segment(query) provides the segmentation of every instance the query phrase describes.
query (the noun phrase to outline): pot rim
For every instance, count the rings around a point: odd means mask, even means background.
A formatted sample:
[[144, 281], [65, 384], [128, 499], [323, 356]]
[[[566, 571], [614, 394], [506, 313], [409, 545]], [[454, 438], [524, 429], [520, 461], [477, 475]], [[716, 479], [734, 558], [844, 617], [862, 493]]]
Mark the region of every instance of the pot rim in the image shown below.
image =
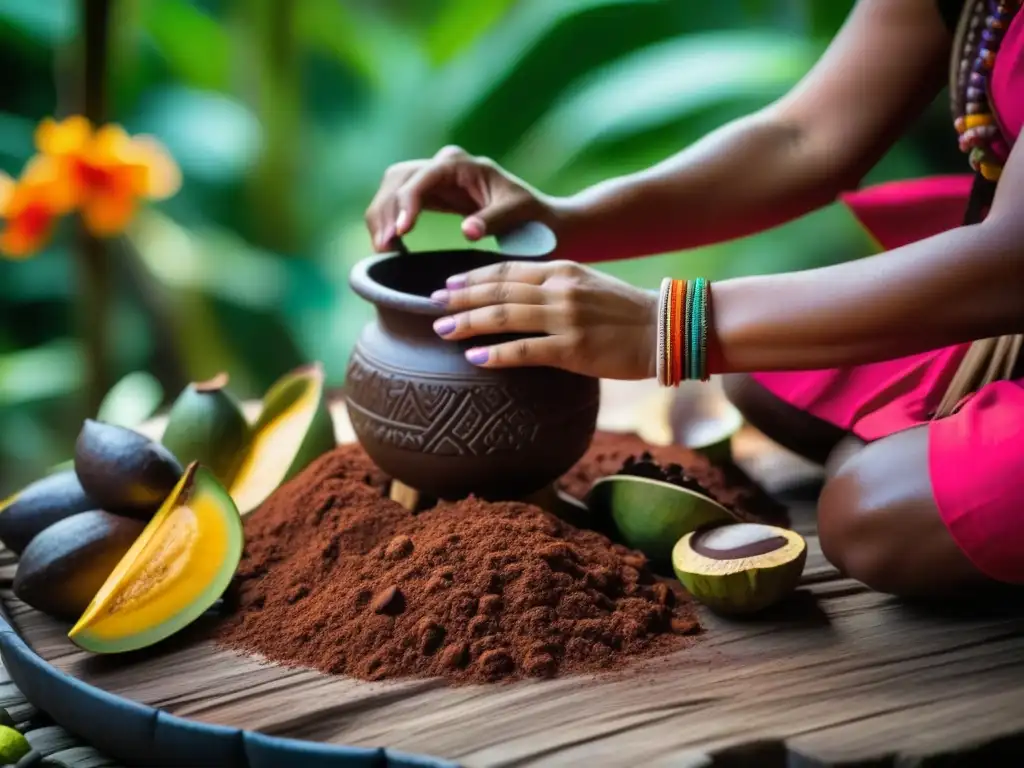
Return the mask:
[[[426, 297], [399, 291], [381, 284], [370, 275], [370, 270], [378, 264], [392, 259], [427, 258], [453, 253], [450, 249], [430, 251], [416, 252], [415, 257], [398, 252], [389, 252], [370, 256], [359, 261], [352, 268], [349, 274], [349, 285], [355, 293], [365, 300], [376, 306], [422, 315], [441, 317], [448, 313], [445, 307], [434, 302]], [[487, 251], [476, 249], [463, 249], [462, 253], [500, 259], [500, 255]]]

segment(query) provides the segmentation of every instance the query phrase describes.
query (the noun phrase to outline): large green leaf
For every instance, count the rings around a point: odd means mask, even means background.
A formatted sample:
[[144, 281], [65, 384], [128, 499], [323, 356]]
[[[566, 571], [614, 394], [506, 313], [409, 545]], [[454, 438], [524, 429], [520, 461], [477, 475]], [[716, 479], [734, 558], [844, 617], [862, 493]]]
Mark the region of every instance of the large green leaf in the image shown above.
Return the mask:
[[33, 153], [33, 135], [35, 127], [31, 121], [21, 116], [5, 112], [0, 112], [0, 160], [8, 167], [12, 168], [12, 176], [19, 173], [23, 165]]
[[230, 41], [226, 30], [212, 17], [204, 13], [188, 0], [145, 0], [141, 7], [141, 22], [174, 73], [186, 84], [199, 88], [226, 90], [230, 81]]
[[241, 178], [257, 161], [264, 137], [263, 127], [249, 109], [236, 99], [214, 92], [182, 87], [152, 88], [130, 124], [133, 129], [154, 134], [163, 141], [186, 175], [210, 183], [225, 184]]
[[76, 394], [83, 384], [81, 345], [73, 339], [60, 338], [34, 348], [7, 353], [0, 357], [0, 404], [7, 406], [21, 405], [36, 401]]
[[427, 62], [418, 54], [419, 40], [378, 16], [336, 0], [303, 0], [295, 7], [297, 35], [313, 50], [327, 53], [362, 77], [378, 95], [394, 90], [415, 67], [421, 68]]
[[74, 32], [77, 20], [77, 3], [72, 0], [0, 0], [0, 22], [8, 24], [32, 39], [49, 46], [55, 46], [70, 39]]
[[531, 131], [513, 154], [510, 164], [537, 184], [553, 176], [592, 144], [646, 131], [718, 102], [761, 95], [767, 103], [802, 76], [813, 63], [817, 50], [813, 44], [796, 42], [787, 35], [764, 33], [714, 33], [685, 37], [650, 48], [595, 72]]
[[506, 13], [515, 4], [517, 0], [491, 0], [484, 2], [477, 0], [448, 0], [442, 7], [435, 20], [426, 31], [425, 38], [427, 49], [433, 62], [442, 63], [449, 61], [474, 42], [481, 33], [491, 29], [495, 24], [504, 19]]
[[[439, 70], [428, 93], [432, 113], [439, 115], [454, 129], [454, 139], [469, 145], [473, 126], [464, 125], [485, 110], [482, 122], [490, 135], [475, 131], [488, 146], [479, 148], [472, 146], [473, 151], [499, 152], [504, 144], [501, 135], [518, 130], [521, 124], [550, 101], [548, 97], [596, 62], [602, 63], [618, 54], [665, 35], [665, 16], [670, 4], [656, 0], [528, 0], [520, 3], [461, 55]], [[556, 56], [532, 57], [546, 40], [551, 39], [562, 29]], [[504, 89], [507, 99], [495, 104], [489, 97]], [[598, 27], [604, 27], [609, 34], [600, 35]], [[596, 19], [597, 27], [585, 26]]]

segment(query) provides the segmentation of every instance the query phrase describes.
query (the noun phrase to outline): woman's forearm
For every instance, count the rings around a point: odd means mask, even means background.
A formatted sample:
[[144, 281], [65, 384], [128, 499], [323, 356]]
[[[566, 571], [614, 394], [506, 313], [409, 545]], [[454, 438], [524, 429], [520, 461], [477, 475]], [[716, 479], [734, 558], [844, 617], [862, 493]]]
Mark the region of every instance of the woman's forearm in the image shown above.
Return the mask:
[[815, 155], [814, 144], [800, 129], [768, 110], [726, 125], [680, 153], [645, 171], [599, 183], [562, 203], [572, 251], [565, 257], [582, 262], [622, 259], [696, 247], [748, 235], [794, 219], [832, 201], [845, 185], [855, 183], [841, 168]]
[[1005, 218], [1000, 221], [959, 228], [881, 255], [839, 265], [795, 273], [726, 280], [711, 286], [713, 332], [711, 366], [717, 372], [816, 369], [842, 367], [898, 357], [977, 339], [1024, 331], [1024, 251], [1020, 250], [1024, 228]]
[[735, 121], [653, 168], [599, 184], [559, 204], [564, 214], [565, 256], [579, 262], [618, 259], [691, 248], [747, 235], [784, 223], [831, 202], [840, 191], [854, 187], [938, 92], [948, 76], [950, 36], [931, 0], [859, 0], [829, 49], [805, 78], [782, 99], [754, 115]]

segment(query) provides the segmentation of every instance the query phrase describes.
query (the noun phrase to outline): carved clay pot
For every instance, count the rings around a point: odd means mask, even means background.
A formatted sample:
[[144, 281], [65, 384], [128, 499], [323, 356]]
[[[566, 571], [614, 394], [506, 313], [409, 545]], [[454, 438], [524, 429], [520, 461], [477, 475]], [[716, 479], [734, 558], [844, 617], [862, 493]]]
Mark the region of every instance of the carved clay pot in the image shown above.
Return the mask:
[[389, 254], [367, 258], [353, 267], [349, 282], [356, 293], [376, 306], [377, 318], [365, 327], [349, 361], [345, 387], [348, 413], [357, 438], [375, 463], [391, 476], [429, 496], [453, 500], [472, 494], [491, 499], [518, 498], [543, 488], [567, 471], [586, 451], [595, 430], [599, 401], [599, 380], [550, 368], [527, 368], [501, 371], [480, 369], [466, 362], [463, 352], [470, 347], [516, 337], [480, 337], [464, 342], [446, 341], [436, 336], [431, 323], [446, 312], [428, 299], [431, 292], [444, 287], [447, 277], [501, 260], [494, 254], [468, 250], [399, 255]]

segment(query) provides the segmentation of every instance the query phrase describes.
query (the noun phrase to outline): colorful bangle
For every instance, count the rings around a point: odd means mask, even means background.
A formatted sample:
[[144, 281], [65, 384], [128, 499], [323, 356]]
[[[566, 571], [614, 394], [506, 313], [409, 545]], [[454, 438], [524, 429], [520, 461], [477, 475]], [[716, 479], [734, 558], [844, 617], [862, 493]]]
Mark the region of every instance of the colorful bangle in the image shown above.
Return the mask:
[[668, 380], [665, 369], [666, 353], [666, 334], [668, 330], [666, 319], [667, 298], [671, 282], [671, 278], [665, 278], [662, 282], [659, 295], [656, 362], [656, 371], [658, 382], [663, 383]]
[[677, 386], [681, 381], [689, 379], [707, 381], [709, 377], [707, 357], [708, 349], [709, 303], [710, 299], [709, 282], [704, 278], [683, 281], [666, 278], [662, 283], [659, 296], [658, 317], [657, 378], [662, 386]]
[[[684, 336], [682, 318], [685, 311], [685, 285], [680, 281], [673, 281], [672, 299], [673, 303], [672, 321], [673, 335], [673, 343], [676, 350], [683, 350]], [[678, 353], [672, 358], [672, 368], [670, 372], [672, 379], [678, 381], [682, 375], [682, 355]]]

